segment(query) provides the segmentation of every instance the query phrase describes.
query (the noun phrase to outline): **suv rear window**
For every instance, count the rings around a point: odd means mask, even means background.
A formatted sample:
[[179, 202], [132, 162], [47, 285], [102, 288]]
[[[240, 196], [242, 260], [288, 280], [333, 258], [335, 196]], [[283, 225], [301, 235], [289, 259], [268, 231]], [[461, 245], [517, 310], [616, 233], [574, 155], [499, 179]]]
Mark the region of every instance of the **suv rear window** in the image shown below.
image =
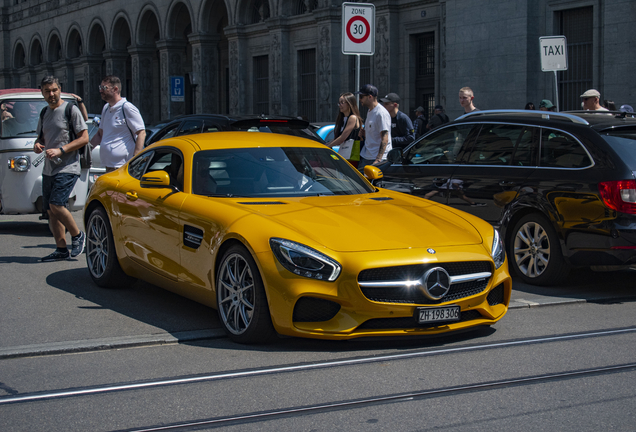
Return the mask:
[[628, 166], [631, 170], [636, 170], [636, 134], [633, 134], [631, 137], [627, 134], [622, 133], [617, 135], [607, 135], [603, 134], [601, 135], [605, 140], [619, 156]]

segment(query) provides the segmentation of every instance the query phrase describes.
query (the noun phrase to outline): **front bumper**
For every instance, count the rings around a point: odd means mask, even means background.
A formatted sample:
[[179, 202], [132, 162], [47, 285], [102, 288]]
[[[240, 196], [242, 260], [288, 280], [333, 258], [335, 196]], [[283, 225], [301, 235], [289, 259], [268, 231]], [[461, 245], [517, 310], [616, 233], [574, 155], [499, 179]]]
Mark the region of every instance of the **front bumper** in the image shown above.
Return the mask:
[[[335, 282], [319, 281], [295, 275], [283, 268], [270, 253], [262, 253], [257, 256], [264, 282], [273, 323], [278, 332], [285, 335], [326, 339], [349, 339], [368, 336], [431, 335], [460, 330], [483, 325], [493, 325], [506, 314], [510, 300], [512, 283], [507, 268], [507, 262], [497, 270], [481, 245], [450, 248], [439, 248], [434, 256], [411, 250], [392, 251], [388, 253], [371, 252], [350, 254], [344, 254], [337, 258], [343, 267], [343, 272]], [[436, 301], [425, 300], [421, 296], [383, 295], [379, 297], [361, 287], [359, 277], [364, 270], [419, 265], [443, 266], [448, 263], [465, 263], [488, 262], [492, 275], [480, 284], [475, 284], [463, 293], [451, 295], [452, 288], [447, 297]], [[416, 307], [443, 306], [452, 304], [460, 306], [461, 314], [460, 320], [455, 322], [418, 325], [415, 316]], [[387, 288], [383, 294], [390, 293], [391, 288]]]

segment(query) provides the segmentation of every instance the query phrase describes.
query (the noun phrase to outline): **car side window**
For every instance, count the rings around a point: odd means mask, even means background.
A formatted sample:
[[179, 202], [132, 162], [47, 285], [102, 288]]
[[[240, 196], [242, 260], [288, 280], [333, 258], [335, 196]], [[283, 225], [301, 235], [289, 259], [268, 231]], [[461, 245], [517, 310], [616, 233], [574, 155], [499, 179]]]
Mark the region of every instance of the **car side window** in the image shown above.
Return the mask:
[[568, 168], [581, 168], [593, 165], [590, 157], [584, 147], [573, 137], [561, 131], [548, 129], [543, 129], [541, 139], [541, 148], [540, 165], [543, 167]]
[[128, 171], [131, 176], [139, 180], [143, 174], [148, 163], [153, 156], [154, 152], [150, 151], [145, 153], [139, 157], [130, 162], [128, 166]]
[[183, 123], [179, 131], [178, 135], [184, 135], [200, 133], [202, 129], [202, 121], [197, 119], [198, 120], [188, 120]]
[[472, 129], [473, 125], [457, 125], [459, 126], [448, 127], [428, 135], [424, 138], [414, 144], [408, 151], [404, 159], [407, 164], [448, 164], [455, 163], [458, 155], [463, 145], [466, 138]]
[[213, 122], [209, 119], [205, 119], [203, 122], [203, 128], [202, 132], [204, 133], [213, 132], [217, 132], [222, 131], [225, 129], [215, 122]]
[[532, 133], [527, 133], [527, 127], [516, 125], [510, 125], [504, 124], [500, 125], [484, 124], [482, 127], [478, 136], [467, 159], [467, 164], [486, 165], [504, 165], [527, 166], [531, 165], [532, 159]]
[[157, 133], [156, 138], [153, 139], [153, 142], [168, 138], [173, 137], [176, 133], [180, 124], [181, 123], [176, 123], [176, 124], [168, 126], [163, 130]]
[[175, 151], [170, 149], [158, 149], [152, 158], [146, 171], [146, 173], [154, 171], [158, 171], [162, 170], [167, 172], [169, 174], [171, 185], [175, 187], [180, 191], [183, 191], [183, 157]]

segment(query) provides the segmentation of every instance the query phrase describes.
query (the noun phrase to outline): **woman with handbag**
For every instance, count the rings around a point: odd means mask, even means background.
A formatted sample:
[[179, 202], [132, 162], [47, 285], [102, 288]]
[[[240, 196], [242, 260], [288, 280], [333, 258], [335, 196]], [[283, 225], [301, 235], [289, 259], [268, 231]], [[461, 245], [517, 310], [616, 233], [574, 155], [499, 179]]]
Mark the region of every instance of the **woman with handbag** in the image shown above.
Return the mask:
[[355, 95], [349, 92], [342, 94], [339, 98], [339, 112], [336, 121], [334, 131], [334, 140], [326, 144], [330, 147], [338, 146], [340, 147], [338, 152], [342, 157], [347, 159], [352, 165], [357, 167], [360, 151], [360, 141], [358, 135], [362, 125], [362, 120], [359, 112]]

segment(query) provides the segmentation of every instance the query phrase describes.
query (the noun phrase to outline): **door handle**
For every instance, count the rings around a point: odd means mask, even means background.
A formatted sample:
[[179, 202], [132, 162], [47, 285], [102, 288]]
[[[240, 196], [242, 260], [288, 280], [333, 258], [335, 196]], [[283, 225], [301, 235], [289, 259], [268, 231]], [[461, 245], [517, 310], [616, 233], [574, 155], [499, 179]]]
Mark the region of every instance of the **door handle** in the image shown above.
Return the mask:
[[139, 198], [138, 197], [137, 193], [133, 191], [128, 191], [130, 192], [126, 192], [126, 197], [128, 200], [135, 201]]

